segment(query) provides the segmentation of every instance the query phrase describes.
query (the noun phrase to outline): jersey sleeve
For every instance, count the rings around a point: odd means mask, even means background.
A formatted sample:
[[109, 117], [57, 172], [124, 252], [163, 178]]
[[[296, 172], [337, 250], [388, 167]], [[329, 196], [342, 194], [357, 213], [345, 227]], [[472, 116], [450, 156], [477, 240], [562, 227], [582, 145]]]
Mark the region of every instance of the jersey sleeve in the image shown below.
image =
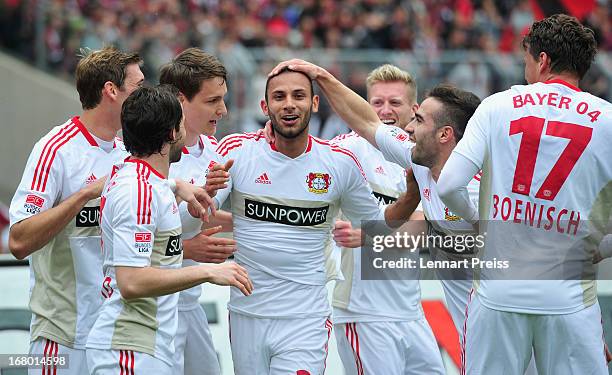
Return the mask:
[[491, 121], [488, 108], [491, 108], [492, 101], [485, 99], [479, 106], [467, 124], [463, 138], [458, 143], [453, 151], [460, 154], [471, 161], [479, 168], [483, 166], [487, 148], [487, 142], [489, 135]]
[[378, 201], [374, 196], [371, 189], [368, 184], [361, 168], [357, 163], [350, 162], [342, 171], [347, 174], [343, 176], [347, 184], [341, 196], [340, 207], [343, 213], [354, 225], [359, 226], [360, 222], [369, 220], [384, 221], [384, 208], [379, 206]]
[[11, 226], [16, 223], [42, 212], [51, 208], [60, 200], [61, 196], [64, 168], [60, 155], [53, 151], [49, 145], [50, 141], [43, 139], [35, 145], [29, 157], [20, 183], [11, 202], [9, 213]]
[[382, 153], [386, 160], [397, 164], [404, 168], [411, 168], [411, 151], [414, 143], [409, 140], [409, 134], [403, 130], [395, 126], [381, 124], [377, 129], [375, 135], [377, 147]]
[[111, 222], [113, 229], [113, 244], [111, 264], [115, 266], [144, 267], [150, 266], [150, 261], [155, 241], [155, 231], [157, 218], [158, 204], [151, 184], [139, 181], [117, 191], [114, 198]]
[[233, 159], [235, 164], [229, 169], [230, 177], [226, 188], [218, 190], [213, 200], [219, 209], [230, 195], [233, 183], [232, 173], [236, 173], [240, 167], [238, 157], [241, 149], [245, 147], [243, 143], [250, 137], [245, 134], [232, 134], [225, 137], [220, 141], [216, 150], [216, 159], [218, 163], [224, 164], [231, 159]]

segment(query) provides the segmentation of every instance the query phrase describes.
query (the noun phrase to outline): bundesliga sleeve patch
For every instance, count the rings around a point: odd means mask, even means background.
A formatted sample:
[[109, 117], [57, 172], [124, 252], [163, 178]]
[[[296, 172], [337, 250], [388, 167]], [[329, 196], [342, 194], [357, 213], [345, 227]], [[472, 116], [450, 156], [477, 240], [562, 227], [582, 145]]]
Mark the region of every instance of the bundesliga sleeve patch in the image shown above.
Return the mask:
[[45, 200], [44, 198], [38, 196], [33, 194], [29, 194], [26, 198], [25, 202], [24, 207], [26, 211], [27, 212], [31, 214], [36, 214], [40, 213], [42, 207], [43, 207]]
[[134, 246], [139, 254], [147, 254], [151, 253], [153, 247], [152, 234], [149, 232], [138, 232], [134, 234]]

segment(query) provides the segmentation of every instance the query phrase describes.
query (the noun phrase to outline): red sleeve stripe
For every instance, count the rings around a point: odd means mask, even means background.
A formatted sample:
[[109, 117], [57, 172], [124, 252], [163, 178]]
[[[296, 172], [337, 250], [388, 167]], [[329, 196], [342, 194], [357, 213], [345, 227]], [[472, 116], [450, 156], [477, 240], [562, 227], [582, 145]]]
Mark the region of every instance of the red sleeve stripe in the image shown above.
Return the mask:
[[150, 170], [140, 163], [138, 163], [137, 166], [138, 194], [137, 223], [138, 224], [151, 224], [151, 212], [152, 190], [152, 185], [148, 183], [148, 179], [151, 173]]
[[217, 141], [216, 137], [212, 136], [207, 136], [209, 140], [210, 140], [213, 145], [217, 145], [218, 143], [218, 139]]
[[331, 146], [331, 151], [342, 153], [351, 157], [358, 167], [363, 177], [367, 180], [367, 178], [360, 163], [353, 153], [343, 148], [341, 148], [337, 146]]
[[79, 130], [73, 123], [63, 128], [46, 143], [40, 156], [35, 170], [31, 186], [31, 189], [37, 191], [44, 192], [46, 187], [46, 183], [48, 179], [49, 172], [53, 161], [59, 149], [67, 142], [78, 134]]
[[229, 136], [223, 140], [221, 142], [217, 148], [217, 153], [221, 154], [224, 152], [224, 148], [227, 147], [228, 144], [238, 140], [251, 139], [256, 137], [256, 133], [244, 133], [242, 134], [238, 134], [230, 136]]

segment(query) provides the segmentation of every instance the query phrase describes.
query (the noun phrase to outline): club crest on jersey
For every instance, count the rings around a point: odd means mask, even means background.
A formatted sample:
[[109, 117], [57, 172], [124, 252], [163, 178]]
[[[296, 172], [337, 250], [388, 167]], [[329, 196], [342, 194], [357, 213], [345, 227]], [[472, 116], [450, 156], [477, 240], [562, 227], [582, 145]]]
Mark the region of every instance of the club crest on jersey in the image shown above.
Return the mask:
[[25, 202], [24, 207], [26, 211], [27, 212], [31, 214], [38, 214], [43, 206], [45, 201], [45, 199], [36, 195], [32, 194], [29, 194], [26, 198]]
[[444, 209], [445, 215], [445, 220], [450, 221], [457, 221], [461, 219], [461, 218], [450, 211], [448, 207], [445, 207], [445, 211]]
[[430, 190], [429, 188], [425, 188], [424, 190], [423, 188], [423, 195], [426, 200], [430, 201], [431, 199]]
[[306, 181], [308, 186], [308, 190], [313, 193], [318, 194], [322, 194], [327, 193], [331, 184], [331, 176], [326, 173], [316, 173], [312, 172], [308, 174]]
[[134, 234], [134, 240], [135, 248], [139, 254], [147, 254], [151, 252], [153, 246], [152, 235], [150, 232], [138, 232]]

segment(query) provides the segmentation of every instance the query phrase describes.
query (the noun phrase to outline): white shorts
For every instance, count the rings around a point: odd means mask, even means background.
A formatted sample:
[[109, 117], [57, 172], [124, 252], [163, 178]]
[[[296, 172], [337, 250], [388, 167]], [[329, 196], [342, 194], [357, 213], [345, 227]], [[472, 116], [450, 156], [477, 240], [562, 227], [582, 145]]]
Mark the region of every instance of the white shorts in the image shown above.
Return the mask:
[[194, 309], [186, 310], [179, 310], [178, 315], [178, 327], [174, 342], [175, 349], [173, 373], [178, 374], [193, 375], [197, 374], [202, 375], [220, 375], [220, 367], [205, 313], [201, 306], [197, 305]]
[[538, 375], [570, 375], [574, 374], [608, 375], [607, 364], [605, 359], [601, 311], [598, 303], [576, 313], [557, 315], [541, 315], [516, 313], [493, 310], [482, 305], [478, 296], [473, 296], [468, 304], [464, 346], [462, 348], [464, 354], [463, 363], [465, 370], [462, 374], [471, 375], [506, 374], [523, 374], [531, 357], [533, 348]]
[[336, 324], [334, 328], [339, 355], [343, 363], [346, 375], [361, 375], [365, 374], [388, 375], [431, 375], [440, 374], [446, 374], [437, 343], [429, 325], [423, 317], [414, 321], [398, 322], [364, 322]]
[[51, 366], [47, 366], [42, 369], [38, 368], [28, 369], [28, 375], [73, 375], [89, 374], [87, 364], [86, 353], [84, 349], [75, 349], [67, 347], [45, 338], [39, 338], [30, 343], [30, 354], [34, 355], [57, 356], [66, 356], [68, 363], [68, 368], [59, 368]]
[[110, 350], [92, 349], [88, 348], [86, 351], [87, 355], [87, 362], [91, 375], [116, 375], [120, 374], [127, 375], [153, 375], [170, 375], [174, 374], [171, 367], [165, 362], [148, 354], [129, 350]]
[[235, 375], [320, 375], [324, 374], [328, 342], [332, 329], [332, 324], [329, 318], [321, 317], [293, 319], [279, 319], [255, 318], [230, 311], [230, 339]]

